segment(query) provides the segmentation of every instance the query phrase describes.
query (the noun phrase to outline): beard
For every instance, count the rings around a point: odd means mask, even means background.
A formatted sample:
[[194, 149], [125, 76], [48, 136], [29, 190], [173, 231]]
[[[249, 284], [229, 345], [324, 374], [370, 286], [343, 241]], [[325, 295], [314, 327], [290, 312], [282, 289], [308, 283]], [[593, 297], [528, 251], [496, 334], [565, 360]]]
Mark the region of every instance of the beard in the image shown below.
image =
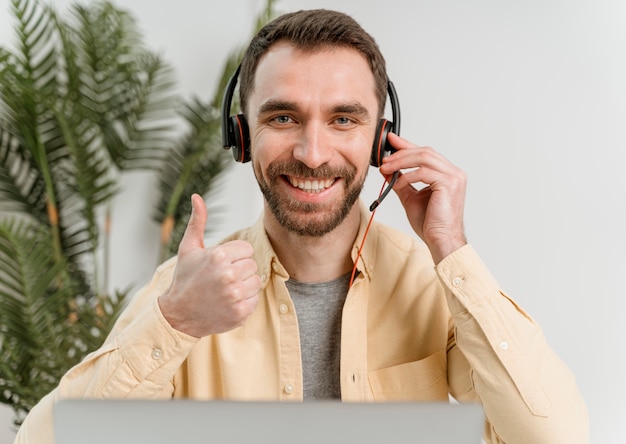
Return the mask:
[[[286, 161], [270, 163], [266, 173], [267, 181], [254, 166], [253, 168], [257, 181], [271, 212], [280, 224], [288, 230], [302, 236], [320, 237], [332, 231], [343, 222], [359, 197], [365, 181], [365, 175], [358, 179], [356, 167], [335, 168], [324, 166], [314, 169], [308, 167], [300, 161]], [[289, 176], [324, 179], [329, 178], [341, 178], [345, 189], [345, 197], [340, 204], [330, 207], [326, 205], [299, 201], [279, 192], [278, 181], [289, 181], [283, 176]]]

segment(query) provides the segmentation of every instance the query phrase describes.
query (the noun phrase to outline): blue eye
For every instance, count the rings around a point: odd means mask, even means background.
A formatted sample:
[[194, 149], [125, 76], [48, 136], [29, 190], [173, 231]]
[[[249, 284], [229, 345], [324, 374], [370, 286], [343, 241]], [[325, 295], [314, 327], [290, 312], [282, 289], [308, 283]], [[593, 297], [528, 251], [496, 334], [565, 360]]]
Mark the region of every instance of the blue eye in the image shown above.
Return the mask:
[[284, 124], [289, 123], [293, 120], [290, 117], [285, 115], [281, 115], [274, 118], [274, 119], [277, 123]]

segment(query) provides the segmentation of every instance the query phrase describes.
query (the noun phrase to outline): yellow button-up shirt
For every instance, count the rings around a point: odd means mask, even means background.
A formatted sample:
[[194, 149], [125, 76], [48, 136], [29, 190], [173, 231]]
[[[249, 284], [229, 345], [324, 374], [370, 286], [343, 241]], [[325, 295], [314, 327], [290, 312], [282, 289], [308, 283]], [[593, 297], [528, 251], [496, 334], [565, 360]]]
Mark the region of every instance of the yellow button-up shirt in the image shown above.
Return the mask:
[[[412, 400], [421, 401], [446, 401], [450, 395], [460, 402], [481, 402], [486, 415], [485, 441], [489, 443], [583, 443], [588, 441], [588, 422], [586, 409], [572, 374], [548, 346], [539, 326], [501, 290], [496, 282], [469, 244], [434, 266], [429, 250], [417, 239], [375, 222], [369, 231], [358, 265], [359, 274], [347, 295], [342, 315], [340, 379], [342, 400], [357, 402]], [[268, 241], [261, 218], [253, 227], [240, 231], [227, 239], [244, 239], [252, 244], [263, 285], [258, 306], [243, 326], [222, 334], [197, 339], [172, 329], [161, 313], [156, 299], [170, 287], [177, 258], [160, 265], [151, 281], [137, 293], [119, 319], [103, 346], [66, 374], [58, 386], [33, 409], [18, 432], [16, 443], [53, 443], [52, 413], [55, 399], [71, 397], [113, 398], [173, 398], [251, 400], [302, 400], [303, 380], [297, 317], [285, 283], [289, 277]], [[351, 253], [355, 261], [369, 215], [363, 208], [361, 227]]]

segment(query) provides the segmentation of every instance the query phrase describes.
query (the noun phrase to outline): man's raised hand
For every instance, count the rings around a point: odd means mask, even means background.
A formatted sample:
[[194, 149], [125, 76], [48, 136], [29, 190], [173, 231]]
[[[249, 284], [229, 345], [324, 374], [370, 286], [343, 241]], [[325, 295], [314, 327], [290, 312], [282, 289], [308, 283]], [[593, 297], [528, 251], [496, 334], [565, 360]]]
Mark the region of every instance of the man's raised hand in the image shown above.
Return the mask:
[[[388, 139], [397, 151], [384, 159], [379, 171], [386, 176], [396, 171], [407, 170], [399, 176], [394, 188], [405, 210], [409, 221], [413, 229], [429, 248], [436, 264], [442, 259], [467, 243], [464, 232], [463, 216], [467, 181], [465, 173], [430, 147], [418, 146], [390, 132]], [[418, 189], [413, 184], [424, 185]]]
[[172, 327], [191, 336], [198, 337], [229, 331], [243, 324], [247, 318], [255, 309], [258, 302], [258, 293], [261, 287], [261, 280], [257, 273], [257, 265], [253, 255], [253, 246], [246, 241], [237, 240], [206, 248], [204, 244], [204, 231], [207, 219], [206, 203], [195, 193], [192, 197], [192, 212], [185, 232], [179, 246], [177, 263], [171, 287], [158, 299], [161, 312]]

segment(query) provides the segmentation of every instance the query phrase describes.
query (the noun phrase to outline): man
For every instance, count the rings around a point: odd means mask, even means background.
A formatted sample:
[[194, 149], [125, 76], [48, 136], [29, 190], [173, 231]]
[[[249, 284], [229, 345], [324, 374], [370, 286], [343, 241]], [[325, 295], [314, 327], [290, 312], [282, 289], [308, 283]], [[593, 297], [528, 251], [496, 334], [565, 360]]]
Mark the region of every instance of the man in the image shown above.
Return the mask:
[[32, 410], [19, 432], [17, 442], [51, 442], [53, 401], [64, 397], [271, 400], [341, 399], [346, 401], [447, 400], [449, 394], [461, 402], [481, 402], [486, 415], [486, 442], [569, 443], [587, 442], [587, 413], [571, 373], [549, 348], [538, 325], [502, 291], [466, 240], [462, 229], [466, 175], [431, 147], [420, 147], [392, 133], [386, 136], [396, 151], [385, 158], [379, 171], [386, 177], [403, 170], [394, 186], [416, 236], [409, 236], [375, 223], [368, 228], [369, 214], [358, 199], [369, 165], [376, 128], [383, 113], [388, 88], [384, 60], [372, 38], [346, 14], [316, 9], [283, 15], [262, 29], [252, 41], [241, 65], [240, 98], [249, 133], [252, 168], [264, 196], [265, 210], [257, 225], [234, 234], [218, 246], [204, 246], [203, 234], [207, 216], [203, 200], [193, 195], [193, 211], [177, 257], [162, 265], [121, 316], [105, 344], [68, 373], [57, 388]]

